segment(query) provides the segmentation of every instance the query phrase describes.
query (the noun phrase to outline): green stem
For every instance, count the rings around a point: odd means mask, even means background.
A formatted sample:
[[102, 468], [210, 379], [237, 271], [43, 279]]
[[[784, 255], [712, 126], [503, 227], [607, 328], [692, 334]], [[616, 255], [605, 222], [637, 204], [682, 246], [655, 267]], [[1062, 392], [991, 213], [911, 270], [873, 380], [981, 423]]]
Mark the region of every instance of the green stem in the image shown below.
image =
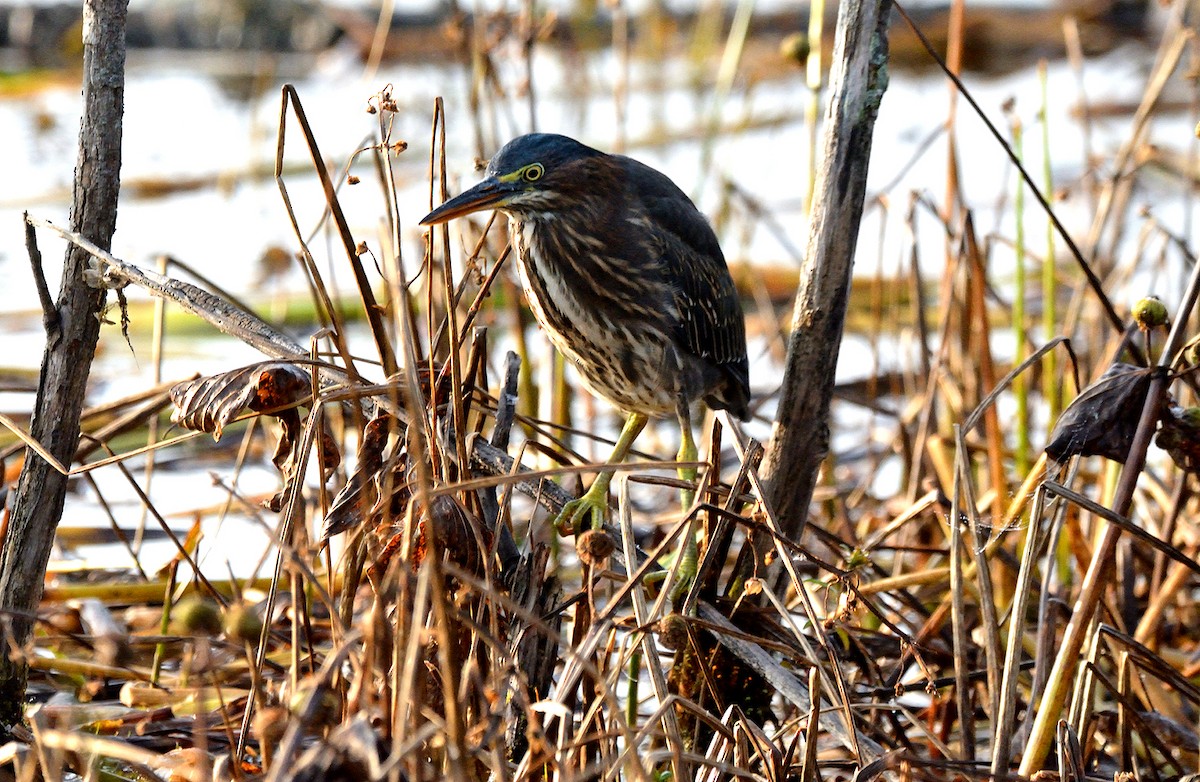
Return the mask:
[[[1020, 365], [1026, 358], [1025, 328], [1026, 318], [1025, 304], [1027, 292], [1026, 271], [1026, 251], [1024, 225], [1025, 186], [1023, 179], [1018, 178], [1014, 206], [1016, 224], [1014, 241], [1015, 257], [1015, 288], [1012, 319], [1015, 344], [1014, 365]], [[1025, 374], [1018, 374], [1013, 380], [1013, 391], [1016, 403], [1016, 443], [1015, 462], [1017, 475], [1023, 476], [1028, 473], [1030, 464], [1029, 456], [1030, 448], [1028, 425], [1028, 384]], [[1019, 120], [1014, 119], [1012, 123], [1013, 151], [1018, 159], [1023, 159], [1023, 134]]]
[[[1055, 232], [1053, 221], [1047, 220], [1047, 242], [1041, 277], [1043, 300], [1043, 337], [1047, 342], [1055, 338], [1057, 330], [1056, 317], [1056, 287]], [[1042, 132], [1044, 192], [1052, 196], [1054, 189], [1050, 150], [1050, 138], [1048, 116], [1048, 85], [1046, 60], [1039, 62], [1039, 75], [1041, 86], [1041, 128]], [[1048, 420], [1051, 424], [1057, 420], [1062, 408], [1062, 385], [1059, 381], [1057, 369], [1057, 353], [1051, 350], [1043, 359], [1043, 394], [1048, 404]]]
[[626, 712], [626, 720], [629, 727], [637, 726], [639, 683], [642, 657], [641, 651], [636, 650], [631, 653], [629, 660]]

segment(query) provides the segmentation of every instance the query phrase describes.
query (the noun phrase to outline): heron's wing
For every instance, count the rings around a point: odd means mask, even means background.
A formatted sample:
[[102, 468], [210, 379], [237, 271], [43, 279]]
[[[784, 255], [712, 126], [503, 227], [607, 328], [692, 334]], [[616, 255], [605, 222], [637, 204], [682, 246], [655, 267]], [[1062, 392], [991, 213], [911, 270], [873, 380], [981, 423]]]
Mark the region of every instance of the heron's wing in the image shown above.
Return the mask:
[[697, 251], [694, 246], [684, 241], [675, 234], [668, 233], [662, 239], [662, 260], [673, 284], [674, 304], [679, 315], [676, 338], [685, 350], [700, 358], [709, 367], [704, 374], [716, 371], [716, 377], [724, 378], [703, 398], [714, 409], [726, 408], [742, 419], [747, 419], [750, 391], [744, 317], [738, 295], [719, 249], [715, 255]]
[[744, 318], [739, 298], [722, 256], [699, 252], [676, 236], [668, 235], [662, 238], [662, 260], [671, 279], [676, 281], [675, 303], [681, 316], [683, 344], [693, 353], [719, 364], [728, 364], [746, 360], [746, 350]]
[[708, 222], [689, 199], [669, 178], [648, 166], [626, 158], [627, 174], [653, 228], [655, 248], [666, 278], [673, 282], [675, 304], [682, 317], [679, 339], [690, 352], [720, 365], [741, 365], [740, 380], [746, 386], [746, 350], [744, 317], [739, 299], [716, 236]]

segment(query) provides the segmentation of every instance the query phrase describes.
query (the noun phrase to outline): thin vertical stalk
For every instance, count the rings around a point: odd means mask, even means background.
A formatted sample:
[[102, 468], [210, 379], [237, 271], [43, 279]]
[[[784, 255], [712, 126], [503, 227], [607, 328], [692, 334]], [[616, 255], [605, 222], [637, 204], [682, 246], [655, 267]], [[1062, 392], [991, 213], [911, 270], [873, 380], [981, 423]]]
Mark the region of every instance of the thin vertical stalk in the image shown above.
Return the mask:
[[[960, 203], [959, 180], [959, 170], [957, 154], [957, 107], [959, 91], [956, 84], [950, 83], [946, 124], [947, 152], [947, 161], [943, 218], [948, 225], [956, 224], [957, 210]], [[961, 70], [961, 64], [965, 10], [965, 0], [951, 0], [947, 25], [947, 35], [945, 65], [950, 74], [957, 76]], [[947, 259], [951, 254], [950, 245], [947, 241], [946, 248]]]
[[[1012, 303], [1012, 326], [1014, 341], [1014, 366], [1024, 362], [1027, 354], [1027, 347], [1025, 337], [1027, 288], [1025, 229], [1024, 231], [1025, 187], [1023, 179], [1017, 177], [1014, 205], [1014, 250], [1015, 258], [1014, 291]], [[1016, 474], [1021, 477], [1028, 473], [1030, 460], [1028, 397], [1029, 390], [1026, 376], [1022, 373], [1014, 378], [1012, 387], [1016, 405], [1016, 444], [1014, 457]], [[1014, 152], [1018, 158], [1023, 159], [1023, 129], [1019, 118], [1014, 116], [1011, 121], [1011, 133]]]
[[[1027, 777], [1040, 770], [1054, 739], [1054, 728], [1068, 697], [1072, 676], [1097, 606], [1109, 581], [1117, 543], [1120, 538], [1120, 527], [1108, 523], [1096, 547], [1047, 684], [1047, 689], [1037, 708], [1026, 753], [1022, 759], [1019, 774]], [[1151, 380], [1144, 409], [1111, 505], [1113, 511], [1123, 516], [1128, 515], [1138, 478], [1145, 464], [1146, 454], [1171, 379], [1168, 370], [1173, 359], [1185, 342], [1189, 320], [1200, 292], [1200, 264], [1194, 264], [1185, 296], [1172, 321], [1173, 325]]]
[[382, 60], [393, 21], [394, 11], [394, 0], [382, 0], [367, 60], [363, 72], [363, 81], [369, 81], [375, 78]]
[[522, 44], [525, 75], [528, 116], [528, 132], [536, 132], [538, 128], [537, 123], [534, 58], [537, 33], [537, 25], [535, 21], [536, 5], [534, 0], [524, 0], [522, 14]]
[[960, 430], [957, 434], [956, 447], [965, 479], [962, 484], [972, 547], [971, 552], [975, 568], [979, 605], [982, 641], [979, 645], [983, 647], [987, 676], [987, 689], [990, 697], [987, 712], [993, 719], [999, 711], [999, 672], [1001, 661], [1000, 621], [996, 609], [998, 598], [994, 590], [988, 550], [996, 538], [989, 538], [980, 519], [979, 506], [974, 484], [970, 479], [969, 464], [969, 451], [965, 438], [965, 433]]
[[1117, 735], [1119, 736], [1120, 756], [1120, 763], [1119, 768], [1124, 771], [1133, 771], [1131, 712], [1128, 705], [1131, 693], [1131, 667], [1128, 651], [1120, 651], [1117, 656], [1117, 675], [1118, 695], [1117, 699], [1118, 717]]
[[1078, 115], [1081, 137], [1082, 189], [1088, 199], [1088, 209], [1093, 212], [1097, 209], [1098, 200], [1096, 171], [1093, 162], [1093, 126], [1090, 99], [1085, 86], [1083, 70], [1084, 55], [1078, 21], [1074, 16], [1068, 16], [1063, 22], [1064, 41], [1068, 60], [1076, 78]]
[[544, 416], [556, 425], [563, 427], [568, 443], [572, 439], [570, 433], [572, 426], [571, 405], [574, 394], [574, 390], [568, 376], [566, 360], [561, 352], [554, 350], [549, 356], [549, 390], [548, 399], [549, 407]]
[[[632, 518], [632, 502], [629, 494], [628, 475], [621, 473], [614, 480], [618, 504], [618, 516], [621, 533], [620, 544], [627, 563], [637, 562], [636, 547]], [[671, 759], [673, 778], [683, 780], [685, 768], [682, 756], [685, 749], [681, 740], [677, 711], [673, 708], [667, 708], [662, 715], [664, 740], [672, 755]], [[629, 592], [635, 618], [639, 626], [645, 626], [661, 618], [659, 613], [651, 611], [647, 605], [645, 593], [637, 588]], [[669, 685], [662, 666], [650, 663], [646, 668], [654, 688], [655, 696], [660, 704], [669, 700]], [[654, 638], [646, 632], [637, 639], [643, 656], [652, 661], [658, 659]], [[630, 753], [631, 777], [638, 778], [645, 776], [639, 753]], [[630, 675], [633, 676], [633, 659], [630, 663]], [[631, 730], [636, 726], [631, 722], [629, 726]], [[636, 682], [631, 682], [631, 691]]]
[[[969, 640], [966, 625], [966, 606], [964, 593], [962, 520], [963, 516], [961, 501], [964, 491], [962, 483], [969, 480], [969, 466], [965, 464], [967, 457], [961, 448], [956, 448], [956, 454], [949, 523], [951, 615], [955, 677], [955, 694], [960, 726], [960, 760], [972, 760], [974, 755], [973, 721], [970, 717], [972, 710], [970, 699], [971, 684], [968, 675], [970, 665], [967, 655]], [[954, 424], [955, 445], [961, 445], [960, 427]]]
[[[1041, 270], [1043, 338], [1048, 342], [1057, 336], [1057, 272], [1054, 224], [1052, 220], [1046, 219], [1046, 249]], [[1041, 121], [1043, 160], [1043, 189], [1049, 199], [1053, 199], [1054, 192], [1048, 110], [1048, 77], [1046, 60], [1039, 62], [1039, 76], [1041, 84]], [[1057, 420], [1063, 405], [1063, 386], [1059, 380], [1056, 353], [1050, 351], [1043, 360], [1043, 393], [1049, 421]], [[1026, 425], [1023, 430], [1027, 429], [1028, 419], [1022, 419]], [[1018, 191], [1023, 197], [1023, 189]]]
[[694, 192], [700, 193], [711, 170], [716, 137], [721, 126], [721, 118], [722, 112], [732, 91], [738, 67], [749, 31], [750, 20], [754, 10], [755, 0], [738, 0], [733, 20], [727, 37], [716, 77], [712, 103], [703, 138], [699, 179]]
[[798, 540], [805, 524], [820, 465], [829, 449], [828, 419], [836, 366], [848, 304], [850, 278], [863, 205], [874, 122], [887, 84], [887, 23], [891, 0], [849, 0], [840, 4], [830, 85], [830, 96], [823, 125], [824, 143], [804, 265], [796, 297], [781, 396], [761, 476], [768, 488], [764, 497], [780, 518], [782, 535], [791, 540]]
[[613, 140], [613, 148], [615, 152], [622, 153], [626, 150], [628, 132], [627, 125], [630, 65], [630, 42], [628, 12], [622, 0], [612, 0], [611, 10], [612, 16], [612, 47], [616, 54], [615, 63], [616, 71], [613, 83], [613, 96], [615, 119], [615, 136]]
[[1095, 678], [1087, 666], [1096, 664], [1099, 652], [1099, 617], [1093, 616], [1088, 626], [1085, 662], [1075, 673], [1075, 683], [1069, 708], [1067, 721], [1078, 735], [1083, 733], [1092, 708]]
[[808, 35], [809, 51], [806, 63], [806, 80], [809, 93], [805, 113], [805, 122], [809, 132], [809, 152], [807, 186], [804, 202], [806, 213], [811, 212], [816, 179], [816, 164], [818, 149], [818, 126], [822, 80], [823, 26], [825, 7], [825, 0], [812, 0], [809, 9]]
[[[1200, 74], [1200, 42], [1194, 36], [1190, 43], [1190, 51], [1188, 73], [1192, 74], [1191, 83], [1190, 122], [1197, 130], [1189, 141], [1186, 159], [1185, 171], [1196, 172], [1200, 166], [1200, 78], [1196, 78], [1195, 74]], [[1181, 231], [1181, 236], [1184, 242], [1190, 244], [1192, 239], [1195, 201], [1198, 185], [1195, 176], [1184, 178], [1184, 190], [1182, 196], [1182, 213], [1183, 225]]]
[[[987, 272], [986, 261], [976, 239], [972, 213], [968, 211], [964, 220], [963, 243], [968, 259], [968, 276], [966, 285], [976, 323], [969, 330], [969, 339], [978, 340], [976, 345], [980, 388], [997, 388], [997, 379], [991, 349], [990, 329], [985, 289]], [[987, 467], [993, 495], [993, 516], [998, 519], [1003, 518], [1008, 490], [1007, 477], [1004, 468], [1004, 446], [999, 417], [995, 406], [989, 405], [984, 408], [984, 430], [987, 453]]]
[[[166, 325], [166, 301], [160, 298], [155, 298], [153, 304], [153, 314], [151, 344], [151, 363], [152, 381], [155, 387], [162, 384], [163, 348]], [[159, 415], [155, 414], [147, 420], [147, 428], [146, 441], [148, 449], [144, 457], [143, 487], [148, 495], [151, 491], [152, 478], [155, 472], [157, 451], [153, 447], [159, 437]], [[137, 555], [141, 550], [148, 514], [147, 508], [143, 508], [138, 520], [132, 552], [136, 561]], [[161, 255], [155, 260], [159, 273], [165, 276], [169, 261], [168, 255]]]
[[[463, 401], [463, 387], [462, 354], [458, 324], [458, 310], [454, 287], [454, 273], [449, 242], [449, 231], [444, 227], [441, 233], [442, 257], [442, 279], [448, 342], [448, 361], [451, 378], [451, 418], [454, 429], [453, 443], [458, 464], [467, 465], [467, 453], [465, 441], [467, 424]], [[436, 114], [438, 121], [436, 125], [439, 179], [442, 201], [447, 197], [445, 159], [445, 112], [441, 97], [436, 99]], [[431, 410], [436, 411], [437, 375], [430, 371], [430, 395], [434, 400]], [[430, 343], [430, 357], [434, 355], [437, 345]]]
[[1011, 746], [1018, 695], [1017, 690], [1017, 677], [1021, 667], [1021, 656], [1026, 624], [1026, 611], [1035, 569], [1038, 549], [1042, 543], [1039, 535], [1045, 502], [1046, 491], [1040, 487], [1035, 495], [1030, 517], [1029, 532], [1026, 538], [1014, 591], [1014, 599], [1009, 612], [1010, 619], [1000, 691], [1000, 711], [993, 716], [993, 730], [994, 738], [992, 747], [991, 772], [993, 779], [1001, 780], [1007, 775], [1011, 754]]

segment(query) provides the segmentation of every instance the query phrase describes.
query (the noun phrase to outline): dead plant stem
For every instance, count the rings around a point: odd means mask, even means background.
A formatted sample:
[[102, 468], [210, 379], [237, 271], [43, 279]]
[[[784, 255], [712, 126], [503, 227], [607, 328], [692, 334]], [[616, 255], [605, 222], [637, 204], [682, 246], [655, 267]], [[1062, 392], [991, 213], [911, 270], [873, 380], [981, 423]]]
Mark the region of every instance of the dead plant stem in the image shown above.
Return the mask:
[[[1041, 768], [1053, 740], [1054, 726], [1066, 701], [1071, 678], [1085, 640], [1085, 631], [1110, 580], [1114, 555], [1121, 531], [1119, 526], [1110, 524], [1105, 527], [1086, 573], [1051, 674], [1047, 689], [1037, 709], [1028, 745], [1019, 770], [1020, 775], [1028, 777]], [[1200, 264], [1195, 264], [1183, 300], [1172, 321], [1173, 325], [1151, 381], [1141, 419], [1111, 505], [1113, 511], [1123, 516], [1128, 514], [1137, 482], [1145, 463], [1147, 448], [1154, 433], [1170, 380], [1168, 369], [1185, 340], [1186, 330], [1200, 290]]]

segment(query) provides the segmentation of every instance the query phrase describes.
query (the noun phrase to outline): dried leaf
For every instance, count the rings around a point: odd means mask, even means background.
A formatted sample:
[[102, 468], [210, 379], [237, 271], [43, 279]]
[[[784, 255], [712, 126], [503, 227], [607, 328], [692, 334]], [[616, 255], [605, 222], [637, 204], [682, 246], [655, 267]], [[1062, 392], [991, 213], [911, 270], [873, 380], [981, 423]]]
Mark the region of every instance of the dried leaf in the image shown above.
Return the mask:
[[[269, 361], [255, 364], [225, 373], [176, 384], [168, 392], [176, 408], [171, 420], [187, 428], [212, 433], [215, 440], [219, 440], [224, 427], [245, 411], [261, 412], [277, 417], [283, 430], [272, 459], [283, 478], [283, 488], [263, 505], [278, 512], [295, 481], [299, 479], [300, 445], [303, 441], [303, 421], [295, 406], [312, 398], [311, 375], [305, 370], [285, 361]], [[334, 439], [323, 423], [317, 439], [327, 479], [341, 462], [341, 455]]]
[[388, 442], [390, 432], [400, 424], [394, 417], [385, 413], [371, 420], [365, 427], [363, 437], [357, 453], [356, 468], [346, 484], [334, 498], [324, 519], [322, 532], [319, 538], [322, 542], [335, 535], [357, 526], [376, 502], [378, 494], [377, 476], [383, 466], [383, 454]]
[[1172, 403], [1160, 419], [1160, 429], [1155, 438], [1156, 445], [1167, 452], [1178, 467], [1183, 470], [1195, 474], [1200, 474], [1200, 407], [1184, 408]]
[[333, 780], [366, 780], [378, 778], [379, 774], [373, 773], [387, 756], [387, 749], [364, 714], [357, 714], [333, 730], [326, 739], [315, 743], [300, 756], [285, 776], [295, 782], [311, 782]]
[[[279, 470], [283, 479], [283, 486], [273, 497], [263, 502], [263, 506], [275, 512], [282, 510], [294, 483], [304, 477], [299, 467], [301, 463], [304, 423], [295, 408], [290, 408], [280, 412], [277, 416], [281, 425], [281, 434], [271, 461]], [[325, 470], [321, 480], [328, 480], [341, 461], [340, 451], [326, 424], [322, 420], [320, 432], [316, 440], [317, 446], [320, 450]]]
[[1061, 462], [1071, 456], [1099, 455], [1124, 463], [1127, 457], [1146, 399], [1153, 370], [1119, 362], [1109, 367], [1100, 379], [1086, 388], [1063, 412], [1050, 436], [1045, 452], [1056, 461]]
[[[412, 543], [410, 563], [414, 569], [418, 568], [434, 547], [442, 551], [448, 560], [468, 572], [481, 575], [492, 541], [492, 535], [479, 518], [470, 512], [452, 496], [440, 495], [432, 499], [429, 509], [420, 508], [415, 515], [417, 528]], [[367, 576], [374, 583], [378, 583], [386, 572], [393, 556], [401, 549], [406, 534], [402, 527], [386, 544], [374, 563], [368, 568]]]
[[270, 361], [255, 364], [224, 373], [179, 383], [171, 388], [169, 394], [176, 407], [171, 420], [185, 428], [212, 433], [215, 440], [219, 440], [224, 427], [246, 410], [259, 412], [287, 407], [312, 397], [311, 375], [290, 362]]

